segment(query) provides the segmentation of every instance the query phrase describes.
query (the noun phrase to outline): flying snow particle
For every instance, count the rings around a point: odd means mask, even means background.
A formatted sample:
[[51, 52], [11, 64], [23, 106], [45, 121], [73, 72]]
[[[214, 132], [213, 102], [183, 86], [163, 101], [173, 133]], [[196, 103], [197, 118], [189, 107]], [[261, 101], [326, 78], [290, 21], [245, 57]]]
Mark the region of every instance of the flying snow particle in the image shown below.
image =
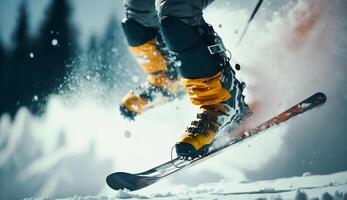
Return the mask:
[[34, 101], [38, 101], [38, 96], [36, 95], [34, 95], [33, 98]]
[[136, 83], [139, 81], [139, 77], [137, 76], [133, 76], [132, 79], [133, 82]]
[[182, 62], [180, 61], [175, 61], [175, 63], [174, 63], [176, 67], [178, 67], [182, 66]]
[[124, 135], [125, 137], [130, 138], [131, 137], [131, 133], [128, 129], [127, 131], [125, 131]]
[[57, 39], [53, 39], [51, 42], [51, 43], [53, 46], [57, 46], [58, 44], [58, 40]]
[[34, 53], [31, 52], [29, 55], [30, 58], [34, 58]]

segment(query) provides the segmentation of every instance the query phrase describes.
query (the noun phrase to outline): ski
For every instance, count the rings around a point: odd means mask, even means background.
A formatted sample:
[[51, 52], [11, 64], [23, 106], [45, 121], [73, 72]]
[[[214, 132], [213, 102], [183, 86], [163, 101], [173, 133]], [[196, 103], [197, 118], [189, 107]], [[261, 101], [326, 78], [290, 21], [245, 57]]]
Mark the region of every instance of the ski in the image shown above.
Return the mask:
[[300, 114], [324, 104], [326, 102], [326, 98], [325, 94], [319, 92], [314, 94], [303, 101], [295, 105], [287, 110], [268, 120], [260, 124], [254, 128], [247, 129], [243, 129], [243, 131], [224, 145], [217, 148], [211, 149], [207, 154], [202, 157], [196, 158], [193, 160], [182, 160], [177, 158], [172, 160], [153, 168], [143, 172], [134, 174], [125, 172], [116, 172], [109, 175], [106, 179], [107, 184], [114, 190], [125, 189], [132, 191], [138, 190], [144, 188], [157, 182], [163, 178], [168, 176], [181, 170], [192, 166], [197, 164], [211, 157], [220, 153], [224, 150], [233, 145], [239, 143], [272, 127], [279, 125], [284, 122]]

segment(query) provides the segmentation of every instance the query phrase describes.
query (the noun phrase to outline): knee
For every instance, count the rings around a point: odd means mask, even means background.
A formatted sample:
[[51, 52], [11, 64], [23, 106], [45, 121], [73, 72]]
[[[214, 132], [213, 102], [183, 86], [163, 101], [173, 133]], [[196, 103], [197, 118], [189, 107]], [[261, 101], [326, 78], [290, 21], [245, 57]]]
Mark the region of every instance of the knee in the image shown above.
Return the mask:
[[196, 25], [201, 24], [202, 16], [202, 11], [206, 6], [204, 2], [206, 0], [189, 0], [191, 1], [183, 0], [161, 0], [159, 5], [158, 6], [158, 13], [159, 19], [161, 19], [167, 17], [172, 17], [179, 18], [186, 23], [192, 25]]
[[170, 51], [177, 53], [177, 58], [182, 64], [179, 69], [181, 74], [185, 78], [198, 78], [212, 76], [216, 74], [220, 70], [214, 58], [212, 58], [210, 53], [207, 47], [209, 45], [204, 38], [198, 31], [202, 28], [199, 26], [193, 26], [188, 24], [184, 22], [179, 18], [173, 17], [163, 17], [160, 21], [160, 25], [162, 34], [165, 42]]
[[127, 19], [133, 19], [140, 23], [142, 25], [148, 27], [157, 27], [159, 22], [156, 9], [155, 6], [155, 0], [124, 0], [125, 11], [125, 15]]
[[155, 27], [147, 27], [145, 26], [133, 19], [124, 19], [122, 22], [122, 28], [127, 40], [129, 45], [132, 46], [138, 46], [143, 44], [150, 40], [154, 39], [157, 35], [159, 30]]

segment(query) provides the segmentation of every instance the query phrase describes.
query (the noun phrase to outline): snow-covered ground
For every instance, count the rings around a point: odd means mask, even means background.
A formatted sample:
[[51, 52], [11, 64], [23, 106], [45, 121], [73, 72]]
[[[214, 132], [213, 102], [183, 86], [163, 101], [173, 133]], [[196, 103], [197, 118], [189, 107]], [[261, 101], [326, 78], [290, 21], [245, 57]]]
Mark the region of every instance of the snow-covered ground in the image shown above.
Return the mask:
[[90, 196], [86, 197], [78, 197], [78, 196], [67, 198], [66, 199], [80, 200], [105, 199], [175, 199], [219, 199], [248, 200], [254, 199], [261, 200], [269, 199], [278, 200], [292, 199], [299, 200], [313, 199], [332, 200], [347, 200], [347, 171], [328, 175], [314, 175], [306, 173], [301, 177], [284, 178], [275, 180], [260, 181], [254, 182], [233, 182], [222, 180], [216, 183], [202, 184], [195, 187], [182, 187], [174, 191], [168, 188], [160, 191], [135, 192], [123, 191], [119, 191], [112, 195], [107, 195], [95, 197]]
[[[105, 177], [110, 173], [116, 171], [140, 172], [170, 159], [170, 148], [195, 116], [196, 108], [190, 105], [187, 98], [145, 113], [134, 124], [121, 118], [115, 104], [105, 105], [94, 99], [90, 87], [81, 88], [74, 98], [75, 104], [66, 104], [61, 96], [51, 98], [46, 112], [41, 118], [34, 117], [24, 108], [19, 110], [13, 121], [6, 115], [0, 117], [0, 199], [8, 200], [26, 198], [53, 199], [57, 198], [82, 199], [148, 198], [169, 199], [266, 199], [306, 199], [299, 190], [304, 192], [311, 199], [319, 198], [327, 200], [333, 196], [337, 199], [346, 199], [347, 185], [347, 172], [321, 176], [305, 174], [305, 176], [264, 181], [250, 182], [244, 172], [262, 169], [273, 159], [284, 151], [285, 138], [293, 128], [308, 124], [312, 127], [321, 125], [317, 123], [331, 117], [326, 114], [336, 110], [336, 104], [346, 105], [347, 95], [340, 87], [346, 83], [344, 60], [346, 49], [345, 31], [346, 27], [345, 20], [339, 13], [344, 8], [339, 1], [309, 0], [300, 0], [283, 8], [281, 13], [266, 15], [264, 9], [260, 12], [240, 46], [236, 46], [239, 35], [250, 13], [245, 10], [232, 10], [224, 7], [212, 6], [206, 10], [206, 19], [213, 24], [224, 40], [227, 47], [232, 50], [233, 58], [243, 66], [238, 76], [249, 85], [246, 90], [247, 101], [257, 106], [252, 122], [256, 124], [285, 109], [319, 90], [327, 93], [328, 99], [326, 106], [303, 115], [300, 120], [295, 119], [278, 128], [272, 129], [261, 135], [185, 171], [147, 188], [133, 193], [122, 191], [113, 191], [106, 186]], [[116, 99], [124, 94], [109, 94]], [[299, 135], [304, 133], [291, 131], [290, 134]], [[306, 136], [307, 143], [311, 137]], [[328, 76], [322, 79], [322, 74]], [[272, 169], [267, 169], [270, 174]]]

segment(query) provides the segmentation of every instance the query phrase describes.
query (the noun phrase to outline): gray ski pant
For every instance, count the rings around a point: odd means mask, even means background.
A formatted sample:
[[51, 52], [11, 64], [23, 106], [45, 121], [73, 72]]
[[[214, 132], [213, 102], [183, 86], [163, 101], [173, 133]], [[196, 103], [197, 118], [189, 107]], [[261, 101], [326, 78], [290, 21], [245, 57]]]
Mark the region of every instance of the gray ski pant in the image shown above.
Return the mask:
[[135, 20], [145, 26], [150, 27], [154, 27], [159, 26], [159, 19], [165, 16], [177, 17], [181, 19], [185, 22], [191, 25], [196, 25], [201, 23], [203, 19], [202, 16], [202, 10], [215, 0], [124, 0], [125, 9], [127, 18], [131, 18]]

